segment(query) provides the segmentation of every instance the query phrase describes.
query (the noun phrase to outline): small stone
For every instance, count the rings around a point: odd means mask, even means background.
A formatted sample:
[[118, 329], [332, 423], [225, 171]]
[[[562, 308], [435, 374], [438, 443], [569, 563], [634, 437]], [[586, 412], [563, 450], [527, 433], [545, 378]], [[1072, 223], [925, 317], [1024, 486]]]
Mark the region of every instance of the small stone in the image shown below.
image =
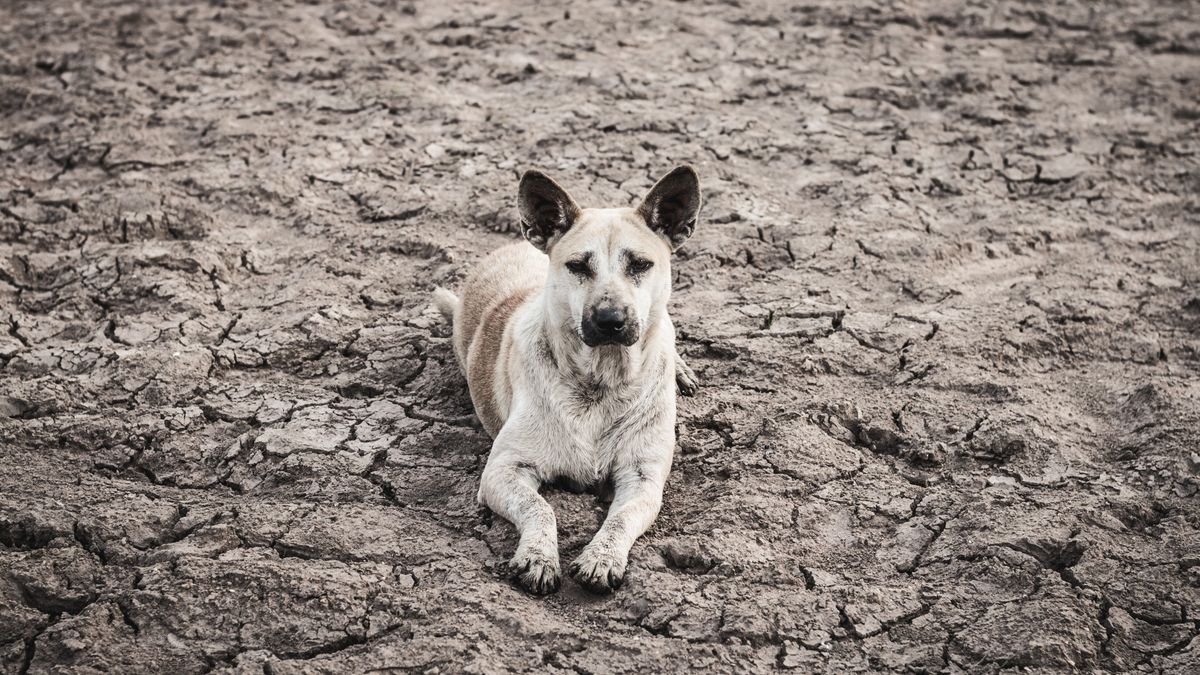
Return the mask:
[[779, 658], [779, 663], [782, 668], [789, 669], [794, 669], [804, 667], [808, 669], [814, 668], [820, 659], [819, 655], [810, 650], [798, 646], [789, 642], [781, 648]]
[[1046, 181], [1059, 182], [1073, 180], [1087, 171], [1091, 166], [1084, 157], [1073, 154], [1056, 157], [1042, 164], [1039, 178]]
[[1159, 274], [1154, 274], [1149, 277], [1148, 282], [1151, 286], [1158, 288], [1174, 289], [1183, 287], [1183, 283], [1181, 280]]
[[70, 638], [63, 640], [62, 645], [67, 649], [73, 652], [81, 652], [85, 650], [89, 647], [88, 643], [84, 642], [81, 640], [73, 638]]
[[8, 396], [4, 396], [0, 398], [0, 417], [8, 417], [12, 418], [20, 416], [30, 409], [30, 405], [24, 400]]

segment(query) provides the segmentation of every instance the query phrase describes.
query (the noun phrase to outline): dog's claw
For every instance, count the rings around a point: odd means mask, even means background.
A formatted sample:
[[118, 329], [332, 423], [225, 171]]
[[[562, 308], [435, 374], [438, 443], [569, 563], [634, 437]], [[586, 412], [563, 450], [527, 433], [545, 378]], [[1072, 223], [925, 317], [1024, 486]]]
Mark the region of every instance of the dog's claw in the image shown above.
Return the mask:
[[614, 590], [619, 589], [623, 583], [623, 573], [617, 573], [616, 571], [610, 570], [608, 574], [608, 586]]
[[573, 579], [588, 591], [598, 594], [607, 594], [619, 588], [623, 583], [625, 568], [625, 563], [610, 555], [586, 550], [569, 566], [569, 572]]
[[560, 588], [561, 580], [557, 562], [549, 560], [539, 556], [527, 554], [518, 554], [507, 565], [508, 575], [522, 588], [533, 595], [545, 595], [556, 592]]

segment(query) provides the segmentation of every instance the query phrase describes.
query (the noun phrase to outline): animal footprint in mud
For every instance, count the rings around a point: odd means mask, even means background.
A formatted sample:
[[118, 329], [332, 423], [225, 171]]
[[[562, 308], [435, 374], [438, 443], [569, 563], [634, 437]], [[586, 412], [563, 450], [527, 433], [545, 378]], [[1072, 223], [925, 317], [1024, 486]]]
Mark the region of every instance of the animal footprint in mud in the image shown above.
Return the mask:
[[590, 592], [601, 594], [608, 594], [622, 585], [625, 569], [625, 561], [619, 557], [601, 549], [585, 548], [581, 555], [570, 565], [569, 570], [573, 579]]
[[545, 595], [556, 592], [560, 587], [560, 573], [557, 561], [536, 553], [526, 553], [518, 552], [508, 564], [507, 569], [510, 578], [517, 582], [524, 590], [536, 595]]

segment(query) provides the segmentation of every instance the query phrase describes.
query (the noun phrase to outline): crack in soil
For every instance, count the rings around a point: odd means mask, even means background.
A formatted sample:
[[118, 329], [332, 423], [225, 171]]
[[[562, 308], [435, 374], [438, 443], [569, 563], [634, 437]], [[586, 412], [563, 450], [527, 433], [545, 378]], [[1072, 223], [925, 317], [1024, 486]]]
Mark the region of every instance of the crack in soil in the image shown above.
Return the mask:
[[[0, 308], [0, 568], [17, 617], [4, 671], [85, 670], [184, 672], [297, 665], [360, 672], [463, 667], [489, 671], [728, 671], [1001, 668], [1189, 671], [1198, 623], [1179, 598], [1194, 585], [1199, 461], [1189, 431], [1198, 427], [1196, 329], [1195, 124], [1200, 112], [1187, 85], [1200, 19], [1187, 3], [969, 7], [881, 6], [872, 0], [785, 8], [748, 3], [577, 3], [551, 11], [517, 0], [486, 0], [475, 6], [362, 2], [223, 5], [150, 1], [128, 10], [57, 2], [12, 4], [0, 25]], [[568, 583], [552, 598], [526, 597], [488, 566], [518, 545], [515, 531], [475, 505], [475, 488], [490, 445], [473, 413], [445, 326], [429, 302], [434, 286], [457, 289], [479, 257], [520, 238], [515, 185], [524, 169], [546, 169], [586, 206], [632, 206], [675, 161], [697, 166], [706, 200], [694, 234], [671, 260], [676, 343], [703, 380], [698, 396], [678, 400], [680, 451], [659, 518], [634, 548], [622, 589], [599, 599]], [[563, 556], [585, 547], [605, 512], [593, 497], [551, 492]]]

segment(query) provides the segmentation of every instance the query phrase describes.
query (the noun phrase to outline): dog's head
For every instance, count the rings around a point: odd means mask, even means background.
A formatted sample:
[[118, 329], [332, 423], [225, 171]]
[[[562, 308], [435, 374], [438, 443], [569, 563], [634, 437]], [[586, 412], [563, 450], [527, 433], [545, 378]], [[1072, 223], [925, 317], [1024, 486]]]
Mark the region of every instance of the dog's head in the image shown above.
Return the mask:
[[671, 289], [670, 255], [693, 233], [701, 202], [697, 172], [689, 166], [678, 166], [655, 184], [637, 208], [581, 209], [560, 185], [538, 171], [525, 172], [518, 191], [522, 232], [529, 242], [550, 256], [547, 292], [556, 315], [570, 320], [570, 327], [589, 348], [604, 345], [633, 345], [639, 341], [644, 331], [664, 316]]

